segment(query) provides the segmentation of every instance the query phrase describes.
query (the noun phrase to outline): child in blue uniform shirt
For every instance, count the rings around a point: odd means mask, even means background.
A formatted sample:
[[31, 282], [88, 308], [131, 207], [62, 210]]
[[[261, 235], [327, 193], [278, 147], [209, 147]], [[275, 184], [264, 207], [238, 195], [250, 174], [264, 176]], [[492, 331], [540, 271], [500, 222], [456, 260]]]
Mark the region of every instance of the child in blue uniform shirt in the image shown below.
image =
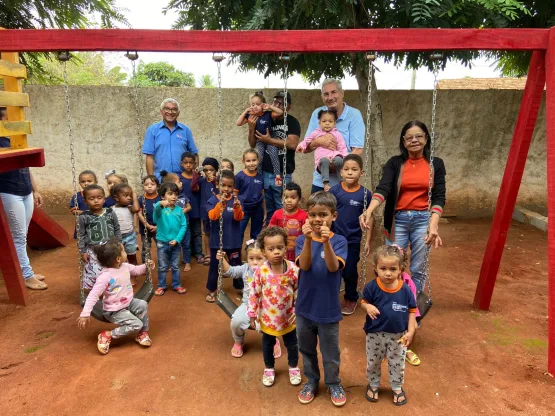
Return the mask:
[[[219, 262], [216, 256], [220, 246], [219, 232], [220, 228], [220, 217], [223, 216], [223, 249], [228, 258], [229, 265], [233, 266], [237, 266], [241, 264], [241, 259], [240, 252], [242, 244], [240, 237], [240, 223], [244, 215], [239, 199], [233, 195], [234, 181], [234, 176], [231, 171], [223, 170], [221, 174], [219, 188], [219, 195], [214, 195], [208, 200], [207, 204], [208, 216], [210, 220], [210, 251], [211, 255], [210, 260], [210, 265], [206, 287], [208, 291], [205, 300], [210, 303], [215, 302], [218, 276], [218, 266]], [[233, 279], [234, 288], [243, 289], [243, 281], [239, 279]]]
[[[348, 254], [345, 267], [342, 272], [342, 276], [345, 283], [345, 289], [344, 300], [341, 306], [342, 315], [352, 315], [356, 309], [358, 297], [357, 287], [358, 279], [358, 271], [357, 267], [360, 257], [360, 250], [362, 234], [358, 218], [368, 206], [372, 197], [371, 192], [358, 183], [363, 173], [363, 162], [361, 156], [354, 154], [348, 154], [343, 160], [343, 166], [341, 170], [342, 182], [332, 187], [329, 192], [337, 198], [337, 209], [338, 215], [337, 219], [333, 224], [332, 230], [347, 239], [348, 245]], [[368, 255], [371, 232], [366, 233], [365, 255]], [[364, 206], [364, 197], [366, 193], [366, 206]]]
[[[202, 223], [203, 239], [204, 253], [210, 253], [210, 221], [208, 217], [207, 202], [217, 191], [218, 186], [217, 175], [219, 168], [219, 163], [215, 158], [207, 157], [202, 163], [204, 177], [199, 177], [198, 182], [192, 181], [192, 188], [193, 192], [199, 191], [200, 207], [200, 215]], [[210, 256], [204, 257], [204, 265], [210, 265]]]
[[[82, 191], [72, 196], [72, 197], [69, 203], [70, 212], [74, 215], [80, 215], [85, 211], [89, 210], [89, 207], [85, 200], [83, 191], [87, 186], [98, 183], [96, 174], [91, 170], [83, 170], [79, 175], [78, 180], [81, 187]], [[74, 234], [74, 239], [77, 239], [77, 233], [75, 227]]]
[[[150, 251], [152, 240], [154, 240], [156, 235], [156, 225], [153, 218], [153, 209], [155, 204], [161, 200], [161, 199], [158, 193], [159, 181], [155, 175], [149, 175], [143, 178], [143, 184], [144, 194], [138, 198], [140, 211], [138, 213], [140, 234], [142, 242], [141, 253], [142, 262], [145, 263], [145, 258], [147, 250]], [[146, 207], [146, 212], [143, 212], [143, 207]], [[146, 229], [146, 240], [145, 237], [145, 227]]]
[[375, 273], [377, 278], [364, 287], [362, 305], [367, 313], [364, 329], [366, 334], [367, 371], [368, 386], [365, 397], [372, 402], [377, 402], [381, 375], [381, 363], [383, 358], [387, 357], [389, 372], [389, 380], [394, 396], [393, 403], [398, 406], [406, 404], [407, 400], [403, 389], [406, 349], [412, 342], [416, 328], [416, 313], [417, 309], [414, 295], [411, 290], [400, 278], [405, 265], [405, 256], [398, 246], [381, 246], [374, 255]]
[[260, 160], [257, 152], [252, 148], [246, 150], [243, 154], [243, 162], [246, 168], [235, 176], [234, 194], [238, 196], [244, 211], [244, 216], [241, 222], [241, 241], [244, 241], [244, 233], [249, 221], [251, 222], [250, 235], [250, 239], [256, 239], [261, 231], [266, 219], [266, 205], [264, 195], [264, 179], [262, 174], [257, 172], [258, 165]]
[[331, 396], [332, 403], [336, 406], [343, 406], [346, 402], [346, 396], [339, 377], [340, 354], [339, 341], [339, 322], [342, 318], [339, 296], [342, 269], [344, 268], [347, 256], [347, 240], [343, 236], [331, 232], [330, 227], [337, 217], [335, 197], [331, 193], [320, 191], [310, 196], [307, 202], [308, 218], [302, 228], [303, 235], [299, 236], [296, 243], [296, 261], [300, 269], [298, 295], [295, 311], [297, 316], [297, 333], [299, 349], [303, 357], [304, 374], [308, 379], [298, 395], [299, 401], [304, 404], [311, 403], [318, 390], [320, 375], [318, 364], [317, 344], [319, 343], [323, 361], [325, 381]]

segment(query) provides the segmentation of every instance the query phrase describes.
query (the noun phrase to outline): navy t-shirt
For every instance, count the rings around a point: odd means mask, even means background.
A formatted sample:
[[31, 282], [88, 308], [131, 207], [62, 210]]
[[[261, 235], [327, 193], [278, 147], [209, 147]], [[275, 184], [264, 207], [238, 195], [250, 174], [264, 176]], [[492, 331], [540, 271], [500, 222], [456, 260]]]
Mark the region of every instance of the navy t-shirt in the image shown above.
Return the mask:
[[[324, 259], [324, 250], [322, 241], [313, 237], [312, 242], [312, 261], [310, 269], [306, 271], [300, 270], [297, 302], [295, 308], [296, 314], [319, 323], [334, 323], [342, 320], [341, 308], [339, 298], [341, 279], [341, 271], [345, 266], [348, 250], [347, 240], [341, 235], [332, 233], [330, 241], [333, 250], [339, 261], [339, 269], [333, 273], [329, 272]], [[296, 241], [296, 265], [300, 265], [298, 259], [304, 246], [306, 236], [300, 235]]]
[[[158, 202], [162, 200], [158, 193], [151, 197], [144, 195], [140, 196], [138, 199], [139, 206], [142, 211], [143, 207], [143, 198], [145, 201], [146, 214], [145, 218], [150, 225], [156, 225], [153, 217], [153, 213], [154, 205]], [[144, 235], [144, 225], [139, 221], [140, 231], [141, 235]]]
[[389, 333], [401, 333], [408, 330], [409, 316], [410, 312], [416, 313], [416, 303], [414, 295], [408, 286], [403, 281], [399, 280], [397, 288], [391, 290], [384, 288], [378, 278], [377, 278], [365, 286], [363, 293], [363, 300], [376, 307], [380, 313], [374, 321], [367, 314], [364, 329], [366, 333], [386, 332]]
[[[26, 196], [32, 193], [32, 186], [29, 168], [25, 168], [17, 169], [0, 173], [0, 193], [5, 193], [20, 196]], [[10, 148], [10, 139], [7, 137], [0, 137], [0, 148]]]
[[192, 190], [192, 186], [191, 186], [193, 178], [192, 176], [190, 177], [185, 176], [185, 173], [182, 173], [179, 177], [182, 184], [182, 189], [179, 196], [184, 196], [188, 199], [192, 209], [188, 213], [188, 217], [192, 219], [200, 218], [200, 191], [194, 192]]
[[367, 207], [371, 199], [371, 192], [361, 185], [355, 190], [347, 190], [341, 182], [331, 188], [329, 192], [335, 196], [337, 200], [337, 211], [338, 215], [332, 226], [333, 231], [347, 238], [348, 244], [357, 244], [361, 243], [362, 233], [359, 222], [359, 217], [363, 212], [366, 207], [364, 207], [364, 193], [367, 192]]
[[[272, 123], [271, 111], [265, 111], [262, 115], [258, 117], [258, 119], [256, 123], [256, 130], [260, 133], [265, 135], [267, 131], [271, 129]], [[250, 113], [248, 113], [244, 116], [247, 121], [250, 116]]]
[[[236, 249], [242, 247], [240, 228], [240, 221], [236, 221], [234, 218], [234, 211], [233, 207], [234, 201], [233, 197], [227, 201], [223, 216], [223, 249]], [[211, 249], [218, 249], [220, 244], [219, 237], [219, 219], [217, 220], [210, 220], [210, 238], [209, 245]], [[213, 195], [207, 202], [206, 205], [207, 212], [212, 210], [219, 202], [219, 198]]]
[[105, 202], [103, 206], [107, 208], [112, 207], [116, 205], [116, 201], [110, 196], [108, 196], [107, 198], [106, 196]]
[[245, 169], [236, 175], [234, 187], [236, 192], [238, 193], [238, 197], [245, 211], [255, 211], [259, 208], [262, 208], [262, 202], [264, 198], [263, 191], [264, 193], [264, 181], [262, 173], [249, 174]]
[[[199, 181], [199, 185], [200, 191], [199, 195], [200, 203], [199, 202], [200, 208], [200, 218], [203, 220], [208, 220], [208, 216], [207, 213], [209, 209], [207, 209], [207, 202], [210, 198], [214, 196], [215, 193], [218, 193], [217, 188], [214, 182], [208, 182], [203, 176]], [[237, 246], [241, 248], [241, 245]]]

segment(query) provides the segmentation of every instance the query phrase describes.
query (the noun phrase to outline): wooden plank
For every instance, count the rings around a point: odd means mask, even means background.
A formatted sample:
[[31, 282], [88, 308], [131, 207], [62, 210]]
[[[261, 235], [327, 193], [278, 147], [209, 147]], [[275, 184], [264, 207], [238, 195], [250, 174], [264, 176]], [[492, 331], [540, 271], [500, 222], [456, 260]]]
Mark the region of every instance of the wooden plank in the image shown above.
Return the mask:
[[[474, 306], [481, 310], [488, 310], [490, 305], [497, 275], [518, 193], [541, 101], [546, 78], [545, 57], [545, 52], [537, 51], [532, 54], [527, 80], [522, 99], [518, 117], [499, 193], [494, 217], [482, 263], [479, 279], [474, 298]], [[555, 199], [555, 189], [551, 195]]]
[[14, 63], [4, 60], [0, 60], [0, 76], [8, 76], [20, 79], [27, 79], [27, 74], [26, 68], [23, 64]]
[[28, 300], [20, 265], [17, 256], [12, 236], [1, 199], [0, 200], [0, 266], [10, 302], [18, 305], [27, 306]]
[[67, 246], [69, 245], [71, 240], [66, 230], [49, 216], [46, 212], [39, 207], [35, 206], [30, 224], [28, 229], [27, 242], [30, 247], [35, 250], [44, 250]]
[[547, 50], [548, 29], [353, 29], [269, 31], [209, 31], [175, 30], [113, 29], [49, 29], [43, 30], [26, 29], [22, 30], [4, 30], [0, 39], [0, 51], [31, 52], [64, 50], [77, 51], [124, 51], [129, 50], [167, 52], [214, 52], [247, 53], [314, 52], [334, 53], [343, 52], [387, 51], [458, 50]]
[[6, 91], [0, 91], [0, 107], [29, 107], [30, 105], [29, 97], [27, 93]]
[[9, 136], [7, 137], [21, 135], [32, 134], [32, 128], [31, 121], [0, 121], [0, 136]]
[[547, 184], [548, 206], [548, 371], [553, 377], [555, 374], [555, 29], [550, 28], [549, 47], [546, 56], [546, 125], [547, 157]]
[[[14, 77], [4, 76], [4, 90], [9, 92], [22, 93], [22, 81]], [[7, 114], [8, 112], [8, 121], [25, 121], [25, 116], [24, 109], [21, 107], [8, 107]], [[27, 139], [26, 135], [11, 136], [11, 149], [24, 149], [28, 147]], [[0, 54], [0, 59], [16, 64], [19, 64], [19, 54], [11, 52], [7, 53], [5, 52]], [[6, 31], [2, 31], [2, 35], [7, 32]]]
[[14, 149], [4, 150], [0, 149], [0, 172], [5, 172], [10, 170], [19, 169], [27, 167], [41, 167], [45, 166], [44, 148], [27, 148], [25, 149]]

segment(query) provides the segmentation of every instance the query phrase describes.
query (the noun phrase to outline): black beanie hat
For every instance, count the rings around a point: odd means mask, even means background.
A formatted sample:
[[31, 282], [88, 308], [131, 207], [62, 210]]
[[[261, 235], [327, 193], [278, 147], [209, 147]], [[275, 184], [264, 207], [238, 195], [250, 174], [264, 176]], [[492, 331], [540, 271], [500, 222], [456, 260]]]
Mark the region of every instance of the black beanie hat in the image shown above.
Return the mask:
[[219, 169], [219, 164], [217, 160], [217, 159], [211, 157], [207, 157], [203, 160], [202, 165], [202, 166], [209, 165], [213, 167], [217, 172]]

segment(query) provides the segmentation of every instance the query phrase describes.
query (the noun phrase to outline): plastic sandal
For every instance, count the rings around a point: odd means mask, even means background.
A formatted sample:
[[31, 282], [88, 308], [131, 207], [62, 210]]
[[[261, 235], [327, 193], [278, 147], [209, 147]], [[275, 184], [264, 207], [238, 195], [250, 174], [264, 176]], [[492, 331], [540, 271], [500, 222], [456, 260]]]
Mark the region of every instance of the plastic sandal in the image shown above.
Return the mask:
[[109, 351], [109, 350], [110, 345], [112, 337], [108, 335], [107, 331], [102, 331], [98, 336], [97, 348], [101, 354], [106, 355]]
[[211, 303], [215, 303], [216, 298], [214, 297], [216, 296], [215, 292], [210, 292], [206, 295], [205, 300], [206, 302]]
[[[394, 391], [393, 390], [394, 399], [393, 401], [394, 405], [399, 406], [405, 405], [407, 403], [407, 399], [404, 391], [401, 387], [401, 391], [398, 393]], [[402, 396], [403, 400], [399, 400]]]
[[148, 333], [143, 331], [144, 332], [139, 333], [135, 340], [137, 342], [142, 346], [149, 347], [152, 345], [152, 341], [149, 336]]
[[179, 288], [173, 289], [176, 293], [180, 294], [184, 294], [188, 291], [186, 289], [182, 287], [177, 287]]
[[243, 350], [243, 346], [242, 344], [234, 343], [234, 344], [231, 350], [231, 355], [236, 358], [240, 358], [242, 357], [244, 352]]
[[276, 336], [276, 342], [274, 346], [273, 355], [275, 359], [281, 357], [282, 353], [279, 339]]
[[410, 364], [414, 366], [418, 366], [421, 364], [421, 360], [419, 358], [412, 350], [408, 349], [406, 352], [406, 361]]
[[155, 292], [154, 293], [155, 296], [162, 296], [164, 295], [166, 290], [162, 288], [157, 288]]
[[[378, 400], [377, 395], [379, 391], [379, 388], [373, 388], [369, 385], [368, 384], [366, 391], [365, 396], [368, 401], [373, 402], [377, 402]], [[371, 397], [370, 395], [371, 393]]]
[[262, 381], [265, 386], [269, 387], [273, 385], [275, 380], [275, 369], [270, 369], [266, 368], [264, 371]]
[[302, 380], [301, 375], [300, 369], [297, 367], [293, 368], [289, 368], [289, 373], [290, 383], [295, 386], [300, 384]]
[[203, 262], [202, 264], [206, 266], [209, 266], [210, 264], [210, 256], [206, 257], [205, 257]]

